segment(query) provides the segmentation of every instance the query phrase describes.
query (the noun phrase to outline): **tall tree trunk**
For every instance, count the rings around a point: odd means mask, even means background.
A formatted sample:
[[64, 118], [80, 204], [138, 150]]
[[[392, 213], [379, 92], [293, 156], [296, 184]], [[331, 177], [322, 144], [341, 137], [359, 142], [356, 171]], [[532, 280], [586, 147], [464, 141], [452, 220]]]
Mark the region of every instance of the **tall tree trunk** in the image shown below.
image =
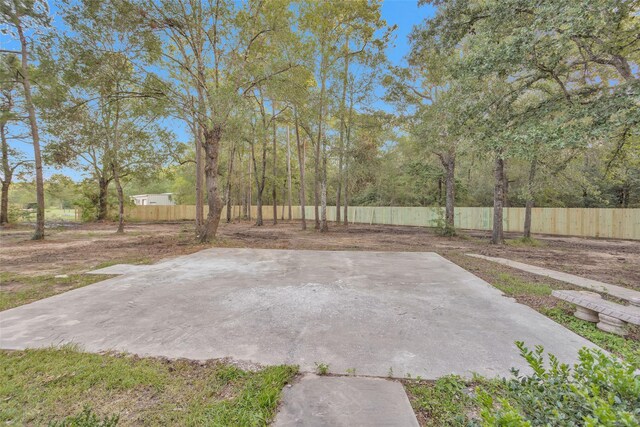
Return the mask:
[[257, 202], [256, 226], [263, 226], [263, 220], [262, 208], [263, 202], [263, 193], [265, 188], [266, 176], [266, 169], [267, 165], [266, 158], [268, 134], [267, 122], [263, 113], [263, 126], [264, 134], [262, 148], [262, 157], [261, 161], [262, 165], [261, 173], [261, 177], [259, 177], [255, 155], [255, 142], [252, 142], [252, 155], [255, 179], [256, 180]]
[[[326, 87], [326, 59], [324, 49], [324, 42], [321, 49], [322, 51], [321, 79], [320, 98], [316, 155], [316, 175], [320, 175], [320, 184], [321, 222], [318, 221], [318, 214], [316, 205], [316, 227], [322, 232], [328, 231], [327, 215], [326, 211], [327, 195], [326, 150], [326, 142], [323, 131], [324, 117], [324, 102]], [[321, 160], [322, 164], [320, 165]]]
[[5, 177], [1, 184], [1, 196], [0, 219], [0, 225], [4, 225], [9, 222], [8, 213], [8, 194], [10, 185], [10, 181]]
[[448, 159], [446, 178], [446, 222], [452, 233], [455, 228], [454, 222], [455, 214], [454, 216], [455, 202], [455, 157], [453, 156]]
[[340, 105], [340, 119], [339, 142], [338, 178], [336, 196], [336, 222], [338, 225], [341, 221], [341, 202], [342, 194], [343, 174], [344, 152], [344, 144], [346, 121], [346, 102], [349, 66], [349, 38], [347, 34], [344, 46], [344, 63], [342, 93]]
[[36, 179], [36, 199], [37, 203], [36, 220], [36, 225], [32, 239], [37, 241], [45, 238], [45, 231], [44, 227], [45, 223], [44, 208], [45, 210], [44, 187], [42, 161], [38, 128], [35, 109], [32, 99], [28, 60], [28, 56], [27, 41], [23, 31], [21, 17], [16, 14], [14, 22], [17, 30], [21, 46], [21, 79], [24, 90], [25, 104], [28, 114], [34, 152]]
[[8, 145], [6, 137], [6, 127], [4, 122], [0, 124], [0, 132], [2, 156], [2, 162], [3, 178], [1, 184], [0, 220], [0, 225], [4, 225], [9, 222], [8, 213], [8, 195], [9, 189], [12, 179], [13, 171], [9, 163]]
[[244, 173], [244, 151], [241, 151], [239, 155], [240, 166], [239, 167], [240, 184], [237, 190], [238, 194], [237, 196], [240, 203], [239, 218], [247, 218], [247, 188], [245, 182], [246, 177]]
[[258, 188], [257, 192], [256, 203], [257, 208], [256, 217], [256, 226], [261, 226], [263, 225], [263, 221], [262, 208], [263, 207], [262, 200], [262, 191]]
[[353, 112], [353, 93], [351, 93], [349, 103], [349, 111], [348, 118], [346, 126], [345, 147], [345, 163], [343, 176], [344, 180], [344, 186], [343, 184], [344, 192], [344, 225], [348, 227], [348, 220], [349, 194], [348, 192], [350, 156], [350, 146]]
[[[111, 158], [112, 173], [116, 187], [118, 198], [118, 226], [117, 233], [124, 233], [124, 195], [120, 180], [119, 169], [119, 163], [118, 161], [120, 153], [120, 136], [119, 132], [120, 114], [120, 103], [116, 99], [115, 110], [114, 131], [112, 149], [113, 147], [113, 152]], [[116, 90], [119, 91], [119, 85], [117, 82], [116, 86]]]
[[503, 165], [504, 180], [503, 197], [503, 207], [509, 207], [509, 201], [508, 195], [510, 190], [510, 186], [509, 188], [510, 183], [506, 169], [507, 168]]
[[[204, 50], [205, 36], [200, 26], [197, 26], [194, 35], [193, 51], [196, 64], [197, 75], [193, 82], [197, 92], [197, 107], [194, 108], [196, 139], [196, 223], [195, 235], [197, 239], [210, 239], [209, 233], [205, 228], [204, 208], [205, 198], [205, 192], [208, 192], [208, 187], [206, 175], [206, 170], [209, 160], [206, 151], [205, 144], [207, 144], [205, 133], [205, 127], [207, 112], [207, 95], [205, 85], [207, 78], [205, 70], [203, 50]], [[200, 13], [202, 8], [196, 8], [195, 12]], [[215, 76], [217, 77], [217, 60], [216, 63], [216, 72]], [[216, 78], [215, 84], [217, 88], [218, 82]], [[214, 40], [214, 52], [215, 48], [216, 39]], [[219, 149], [216, 145], [215, 150]]]
[[339, 153], [338, 176], [336, 194], [336, 224], [339, 224], [341, 221], [341, 209], [342, 187], [342, 181], [343, 155]]
[[287, 154], [286, 158], [287, 166], [287, 189], [288, 211], [288, 220], [291, 221], [292, 219], [292, 179], [291, 156], [290, 133], [289, 125], [287, 125], [287, 137], [286, 141], [287, 147], [286, 145]]
[[273, 176], [272, 187], [273, 209], [273, 225], [277, 225], [277, 189], [276, 191], [277, 183], [277, 141], [276, 143], [277, 135], [277, 129], [275, 107], [275, 101], [272, 101], [272, 109], [273, 131], [272, 143], [273, 145]]
[[[347, 227], [349, 222], [348, 219], [348, 210], [349, 206], [348, 197], [348, 189], [346, 185], [346, 179], [345, 179], [344, 194], [344, 201], [343, 224]], [[346, 171], [345, 169], [345, 177], [346, 178]]]
[[200, 229], [204, 223], [204, 191], [203, 193], [204, 175], [203, 146], [202, 144], [203, 140], [202, 128], [197, 121], [194, 125], [194, 135], [196, 142], [196, 148], [195, 152], [196, 162], [195, 168], [196, 174], [196, 195], [195, 199], [196, 209], [195, 217], [196, 235], [200, 234]]
[[440, 156], [441, 162], [445, 170], [445, 218], [447, 230], [446, 229], [446, 234], [451, 235], [455, 235], [455, 215], [454, 211], [455, 207], [455, 168], [456, 156], [454, 151], [450, 152]]
[[531, 238], [531, 233], [532, 209], [534, 203], [534, 188], [536, 171], [537, 163], [537, 156], [534, 156], [531, 162], [527, 186], [527, 198], [525, 206], [524, 233], [524, 238]]
[[631, 188], [628, 182], [623, 183], [622, 192], [622, 208], [627, 208], [629, 207], [629, 203]]
[[[283, 222], [285, 219], [285, 213], [286, 201], [284, 197], [282, 199], [281, 219]], [[286, 188], [286, 183], [283, 183], [283, 190], [282, 194], [284, 195], [287, 189]]]
[[321, 193], [321, 221], [320, 232], [326, 232], [330, 229], [328, 228], [327, 215], [327, 159], [326, 146], [326, 142], [323, 138], [322, 163], [322, 170]]
[[320, 229], [320, 215], [319, 211], [320, 201], [320, 141], [316, 141], [315, 154], [314, 177], [314, 217], [315, 229], [318, 230]]
[[218, 125], [212, 128], [204, 130], [204, 142], [203, 146], [205, 154], [205, 172], [207, 195], [208, 209], [208, 214], [200, 236], [200, 242], [210, 242], [216, 235], [220, 220], [222, 209], [222, 200], [220, 196], [219, 183], [218, 185], [219, 149], [222, 134], [222, 130]]
[[236, 150], [236, 146], [235, 142], [232, 142], [230, 153], [229, 163], [226, 186], [226, 219], [227, 223], [230, 223], [232, 218], [231, 207], [231, 178], [233, 170], [233, 164]]
[[315, 229], [322, 230], [320, 219], [320, 210], [321, 198], [324, 196], [326, 198], [322, 189], [325, 188], [322, 171], [323, 169], [321, 165], [322, 159], [321, 155], [324, 151], [323, 125], [324, 119], [324, 101], [326, 85], [326, 77], [325, 72], [327, 66], [326, 62], [325, 43], [323, 40], [321, 45], [320, 86], [320, 90], [318, 120], [318, 129], [316, 142], [315, 159], [314, 187], [315, 219]]
[[103, 177], [98, 178], [98, 185], [99, 189], [98, 198], [98, 208], [96, 220], [103, 221], [107, 219], [108, 213], [108, 188], [111, 180]]
[[118, 198], [118, 227], [116, 232], [120, 234], [124, 232], [124, 195], [120, 180], [120, 178], [117, 166], [116, 167], [115, 162], [112, 166], [114, 181], [116, 187]]
[[251, 213], [252, 207], [252, 161], [254, 161], [253, 152], [253, 145], [252, 143], [251, 157], [248, 163], [249, 168], [248, 175], [248, 181], [247, 204], [247, 219], [251, 221], [252, 215]]
[[495, 160], [494, 179], [495, 179], [494, 192], [494, 201], [493, 224], [491, 243], [494, 244], [504, 244], [503, 225], [503, 214], [505, 177], [504, 170], [504, 160], [501, 152], [497, 152]]
[[254, 135], [251, 142], [251, 161], [253, 169], [254, 177], [256, 181], [256, 202], [257, 206], [256, 217], [256, 226], [263, 226], [262, 211], [262, 192], [260, 182], [258, 179], [257, 164], [255, 156], [255, 135]]
[[294, 114], [295, 130], [297, 149], [299, 166], [300, 180], [299, 196], [300, 200], [301, 218], [301, 224], [302, 230], [306, 230], [307, 227], [306, 222], [306, 206], [305, 183], [305, 148], [303, 144], [300, 139], [298, 119], [297, 113], [297, 109], [294, 107]]

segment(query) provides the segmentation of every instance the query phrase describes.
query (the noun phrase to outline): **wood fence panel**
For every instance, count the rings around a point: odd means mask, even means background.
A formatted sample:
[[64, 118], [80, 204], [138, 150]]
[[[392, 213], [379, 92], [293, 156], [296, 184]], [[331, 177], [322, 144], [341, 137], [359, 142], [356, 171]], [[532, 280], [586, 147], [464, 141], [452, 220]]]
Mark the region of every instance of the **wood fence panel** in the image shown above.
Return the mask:
[[[532, 208], [532, 233], [592, 237], [614, 238], [640, 240], [640, 209], [594, 208]], [[434, 227], [438, 221], [444, 218], [444, 208], [432, 207], [388, 207], [354, 206], [348, 208], [348, 220], [353, 223], [419, 226]], [[160, 205], [127, 207], [126, 216], [128, 221], [178, 221], [195, 219], [195, 205], [158, 206]], [[455, 207], [455, 227], [462, 229], [491, 230], [493, 223], [493, 207]], [[511, 207], [504, 209], [504, 230], [511, 232], [523, 232], [525, 208]], [[265, 222], [273, 220], [273, 206], [262, 207], [263, 218]], [[314, 222], [314, 206], [306, 206], [305, 212], [307, 220]], [[335, 205], [327, 208], [327, 220], [334, 221], [336, 217]], [[232, 206], [233, 218], [241, 218], [243, 210], [241, 206]], [[294, 206], [291, 211], [294, 219], [301, 219], [301, 206]], [[251, 219], [256, 220], [257, 206], [251, 206]], [[205, 205], [203, 215], [207, 215], [208, 209]], [[226, 218], [226, 210], [223, 210], [222, 219]]]

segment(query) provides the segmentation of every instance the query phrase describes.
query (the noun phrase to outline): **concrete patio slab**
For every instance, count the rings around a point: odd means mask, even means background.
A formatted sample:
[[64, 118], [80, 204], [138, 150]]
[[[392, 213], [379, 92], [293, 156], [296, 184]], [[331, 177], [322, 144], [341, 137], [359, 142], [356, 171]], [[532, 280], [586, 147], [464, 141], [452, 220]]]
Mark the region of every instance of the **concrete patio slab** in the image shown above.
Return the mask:
[[398, 382], [376, 378], [338, 377], [317, 376], [312, 374], [305, 376], [290, 388], [285, 388], [280, 409], [273, 424], [274, 427], [358, 427], [395, 426], [418, 427], [418, 422], [402, 385]]
[[126, 274], [0, 313], [0, 348], [15, 349], [76, 343], [88, 351], [116, 350], [143, 355], [205, 359], [226, 357], [263, 364], [298, 364], [303, 371], [313, 371], [316, 362], [329, 364], [331, 373], [342, 373], [354, 368], [358, 375], [386, 376], [390, 370], [399, 378], [409, 374], [429, 379], [452, 373], [469, 376], [474, 372], [490, 377], [509, 375], [509, 367], [525, 368], [514, 342], [520, 339], [530, 346], [540, 344], [566, 362], [575, 362], [578, 348], [592, 344], [530, 308], [515, 302], [479, 278], [434, 253], [297, 251], [242, 249], [209, 249], [156, 264], [152, 268]]

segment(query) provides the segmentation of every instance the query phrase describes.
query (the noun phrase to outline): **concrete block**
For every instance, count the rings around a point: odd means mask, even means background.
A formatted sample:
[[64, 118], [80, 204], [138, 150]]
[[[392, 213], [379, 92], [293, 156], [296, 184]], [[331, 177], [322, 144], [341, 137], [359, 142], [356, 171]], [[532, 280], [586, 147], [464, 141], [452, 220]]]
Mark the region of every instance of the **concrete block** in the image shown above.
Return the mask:
[[295, 427], [299, 426], [312, 427], [358, 427], [395, 426], [418, 427], [418, 423], [407, 396], [402, 385], [398, 382], [376, 378], [319, 376], [308, 374], [290, 388], [285, 388], [282, 405], [273, 424], [274, 427]]

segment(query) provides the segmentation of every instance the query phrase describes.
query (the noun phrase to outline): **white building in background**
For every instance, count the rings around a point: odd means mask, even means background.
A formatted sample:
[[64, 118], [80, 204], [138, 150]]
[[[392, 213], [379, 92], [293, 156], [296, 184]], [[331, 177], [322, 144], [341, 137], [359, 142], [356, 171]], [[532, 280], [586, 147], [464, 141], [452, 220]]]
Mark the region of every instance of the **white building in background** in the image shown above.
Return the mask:
[[173, 198], [173, 193], [162, 193], [158, 194], [148, 194], [134, 195], [130, 197], [134, 201], [135, 205], [139, 205], [143, 206], [148, 205], [175, 205]]

